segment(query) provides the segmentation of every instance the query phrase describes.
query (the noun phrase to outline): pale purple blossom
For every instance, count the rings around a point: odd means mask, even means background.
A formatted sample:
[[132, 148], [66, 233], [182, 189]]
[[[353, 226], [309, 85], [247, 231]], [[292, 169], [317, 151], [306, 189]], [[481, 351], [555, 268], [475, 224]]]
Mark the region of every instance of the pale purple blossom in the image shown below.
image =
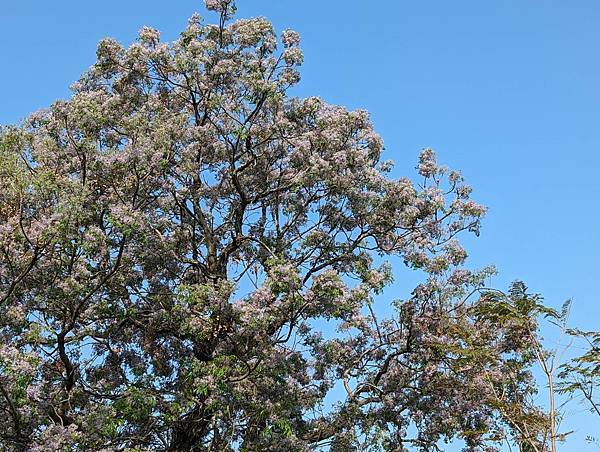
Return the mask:
[[437, 166], [435, 154], [433, 150], [429, 148], [426, 148], [421, 151], [419, 158], [419, 163], [417, 168], [420, 175], [426, 177], [430, 177], [434, 175], [437, 170]]
[[286, 48], [291, 47], [293, 47], [299, 45], [300, 41], [300, 35], [296, 31], [288, 29], [287, 29], [282, 32], [281, 37], [282, 42]]

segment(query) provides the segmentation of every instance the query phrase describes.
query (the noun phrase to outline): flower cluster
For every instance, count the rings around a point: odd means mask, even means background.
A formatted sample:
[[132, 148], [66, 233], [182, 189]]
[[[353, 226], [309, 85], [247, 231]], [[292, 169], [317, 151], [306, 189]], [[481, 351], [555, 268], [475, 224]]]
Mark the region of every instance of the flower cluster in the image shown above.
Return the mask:
[[300, 36], [296, 31], [288, 29], [287, 29], [282, 32], [281, 37], [282, 42], [286, 48], [293, 47], [299, 45], [300, 41]]
[[425, 177], [430, 177], [434, 175], [437, 171], [437, 167], [435, 155], [432, 149], [428, 148], [424, 148], [419, 157], [419, 163], [417, 167], [419, 174]]

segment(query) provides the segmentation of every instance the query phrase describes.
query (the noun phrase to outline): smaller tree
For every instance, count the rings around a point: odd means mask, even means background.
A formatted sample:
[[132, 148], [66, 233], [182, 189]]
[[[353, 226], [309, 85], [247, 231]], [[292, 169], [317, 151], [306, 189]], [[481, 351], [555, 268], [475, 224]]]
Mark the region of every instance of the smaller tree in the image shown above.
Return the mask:
[[[577, 329], [572, 329], [567, 331], [573, 338], [583, 340], [586, 345], [586, 349], [584, 353], [572, 359], [561, 366], [558, 375], [559, 381], [557, 387], [558, 392], [566, 395], [571, 399], [578, 399], [587, 405], [592, 415], [600, 416], [600, 399], [599, 395], [600, 389], [600, 332], [592, 331], [584, 331]], [[587, 441], [598, 444], [598, 438], [588, 435]]]
[[[507, 358], [505, 367], [507, 386], [503, 388], [492, 388], [498, 409], [511, 429], [514, 441], [522, 451], [547, 451], [549, 446], [552, 451], [556, 451], [556, 441], [565, 437], [557, 433], [557, 412], [554, 394], [554, 380], [556, 369], [556, 351], [550, 351], [544, 347], [543, 340], [539, 334], [539, 322], [541, 318], [546, 319], [555, 324], [565, 324], [568, 308], [568, 304], [559, 312], [542, 304], [542, 296], [528, 293], [526, 285], [522, 282], [516, 281], [511, 286], [508, 294], [494, 290], [488, 290], [483, 297], [484, 301], [477, 307], [478, 315], [491, 325], [487, 328], [502, 328], [506, 331], [505, 337], [520, 354]], [[536, 406], [533, 396], [537, 393], [538, 386], [533, 381], [531, 366], [537, 363], [548, 385], [549, 408], [546, 414]], [[529, 391], [515, 391], [514, 388], [529, 386]], [[500, 355], [505, 355], [505, 351], [499, 350]]]

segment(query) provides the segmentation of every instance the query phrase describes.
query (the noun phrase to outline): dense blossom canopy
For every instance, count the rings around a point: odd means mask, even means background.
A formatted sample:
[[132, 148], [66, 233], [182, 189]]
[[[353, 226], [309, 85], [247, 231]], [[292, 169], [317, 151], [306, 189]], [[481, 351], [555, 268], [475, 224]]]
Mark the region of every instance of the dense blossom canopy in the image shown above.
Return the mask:
[[[165, 44], [155, 29], [142, 28], [137, 41], [126, 49], [110, 38], [99, 43], [96, 63], [73, 85], [73, 96], [31, 116], [23, 127], [5, 127], [0, 134], [0, 441], [3, 450], [247, 450], [401, 450], [412, 447], [430, 450], [441, 441], [461, 437], [472, 450], [509, 438], [538, 440], [521, 422], [532, 390], [527, 381], [529, 343], [523, 325], [485, 309], [493, 300], [480, 290], [489, 271], [471, 272], [461, 267], [467, 255], [456, 238], [463, 231], [477, 232], [485, 209], [473, 201], [459, 173], [440, 167], [431, 149], [423, 150], [418, 163], [419, 183], [389, 177], [390, 164], [380, 160], [383, 145], [365, 111], [350, 111], [317, 98], [295, 99], [286, 93], [299, 79], [298, 66], [303, 62], [299, 34], [288, 29], [278, 38], [266, 18], [234, 20], [235, 6], [230, 0], [206, 0], [207, 9], [218, 12], [219, 24], [211, 25], [194, 15], [178, 40]], [[407, 266], [424, 272], [424, 280], [407, 299], [399, 299], [382, 319], [373, 306], [374, 298], [393, 278], [385, 256], [399, 256]], [[519, 292], [512, 301], [527, 298]]]

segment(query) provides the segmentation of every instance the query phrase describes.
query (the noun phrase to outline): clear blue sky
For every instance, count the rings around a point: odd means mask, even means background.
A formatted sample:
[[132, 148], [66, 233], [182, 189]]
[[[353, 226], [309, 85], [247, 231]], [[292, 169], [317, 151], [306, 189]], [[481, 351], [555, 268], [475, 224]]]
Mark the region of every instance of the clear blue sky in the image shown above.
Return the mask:
[[[397, 174], [413, 175], [418, 151], [425, 146], [435, 148], [442, 162], [461, 170], [474, 187], [474, 197], [490, 208], [480, 239], [468, 242], [473, 267], [494, 263], [501, 273], [494, 283], [502, 288], [516, 278], [525, 280], [532, 290], [542, 292], [549, 303], [558, 307], [566, 297], [575, 299], [570, 322], [582, 328], [599, 329], [600, 235], [600, 2], [596, 0], [497, 1], [465, 0], [389, 0], [385, 1], [343, 0], [238, 0], [240, 17], [265, 15], [280, 29], [290, 27], [302, 33], [305, 58], [298, 95], [317, 95], [333, 103], [368, 109], [386, 144], [385, 158], [397, 161]], [[161, 29], [164, 39], [174, 40], [194, 10], [208, 17], [200, 0], [159, 1], [155, 0], [105, 0], [101, 2], [21, 0], [5, 0], [0, 8], [0, 124], [13, 123], [58, 98], [69, 96], [68, 86], [94, 61], [96, 43], [106, 35], [130, 44], [142, 24]], [[583, 433], [600, 432], [600, 424], [583, 412], [568, 424], [577, 429], [577, 440], [562, 450], [593, 450], [583, 442]]]

